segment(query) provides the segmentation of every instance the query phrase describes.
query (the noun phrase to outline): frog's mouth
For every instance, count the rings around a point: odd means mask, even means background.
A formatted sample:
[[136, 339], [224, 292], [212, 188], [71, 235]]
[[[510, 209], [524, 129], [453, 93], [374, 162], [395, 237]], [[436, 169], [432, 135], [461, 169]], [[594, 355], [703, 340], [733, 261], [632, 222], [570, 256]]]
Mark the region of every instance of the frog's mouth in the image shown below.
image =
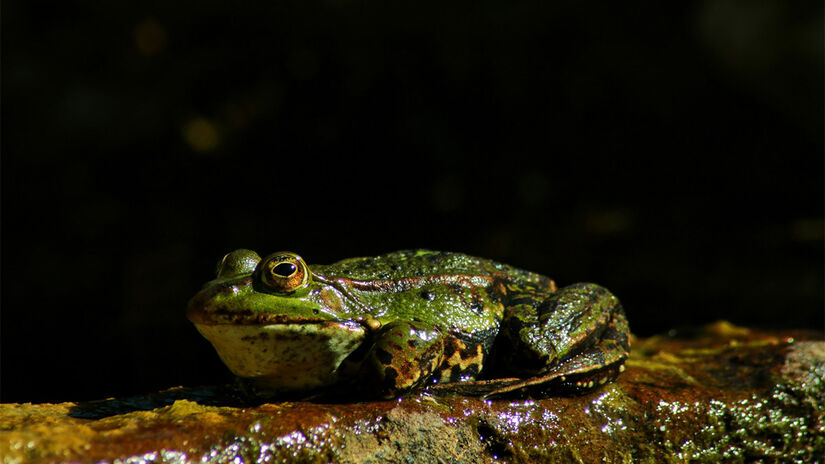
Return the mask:
[[274, 324], [313, 324], [334, 321], [335, 317], [329, 314], [325, 314], [318, 310], [315, 305], [307, 304], [300, 299], [284, 298], [278, 301], [279, 313], [272, 313], [268, 310], [272, 305], [272, 295], [254, 291], [251, 275], [241, 278], [210, 282], [189, 301], [186, 313], [189, 320], [195, 324], [206, 325], [245, 325], [260, 326]]
[[187, 315], [190, 321], [197, 325], [214, 326], [256, 326], [279, 325], [296, 325], [334, 323], [338, 321], [316, 317], [301, 317], [290, 315], [257, 313], [250, 310], [244, 311], [232, 310], [234, 311], [219, 311], [209, 312], [211, 313], [195, 312], [190, 311]]
[[320, 321], [316, 322], [260, 324], [194, 324], [199, 332], [212, 343], [221, 359], [236, 376], [253, 379], [258, 384], [276, 392], [317, 388], [335, 383], [340, 376], [339, 369], [343, 361], [362, 344], [366, 336], [364, 327], [355, 322]]

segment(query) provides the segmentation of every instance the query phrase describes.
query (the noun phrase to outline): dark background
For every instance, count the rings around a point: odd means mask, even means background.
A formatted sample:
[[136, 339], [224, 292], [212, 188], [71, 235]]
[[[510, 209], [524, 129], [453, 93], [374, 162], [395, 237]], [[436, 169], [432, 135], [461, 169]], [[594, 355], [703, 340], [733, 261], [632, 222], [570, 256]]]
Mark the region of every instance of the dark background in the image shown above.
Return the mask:
[[415, 247], [462, 251], [548, 274], [562, 284], [592, 280], [608, 286], [623, 300], [634, 333], [644, 336], [722, 319], [753, 327], [823, 329], [823, 18], [821, 2], [757, 2], [722, 0], [664, 3], [642, 8], [560, 2], [394, 6], [341, 0], [325, 2], [147, 2], [132, 7], [121, 2], [3, 2], [2, 60], [2, 402], [83, 400], [228, 380], [229, 373], [184, 316], [185, 303], [212, 274], [216, 262], [227, 252], [244, 246], [265, 253], [286, 249], [301, 253], [312, 264]]

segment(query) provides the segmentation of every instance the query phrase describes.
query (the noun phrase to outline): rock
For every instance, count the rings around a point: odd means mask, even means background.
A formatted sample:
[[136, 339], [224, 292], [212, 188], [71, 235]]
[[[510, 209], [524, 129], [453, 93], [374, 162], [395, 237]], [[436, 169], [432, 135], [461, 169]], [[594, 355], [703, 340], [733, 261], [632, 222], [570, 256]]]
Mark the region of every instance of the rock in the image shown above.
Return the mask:
[[680, 331], [636, 341], [625, 371], [617, 381], [580, 396], [553, 396], [531, 399], [486, 401], [474, 396], [422, 394], [397, 400], [360, 403], [313, 401], [296, 401], [247, 405], [229, 387], [179, 388], [139, 397], [81, 403], [0, 405], [0, 452], [4, 463], [69, 461], [74, 462], [320, 462], [352, 463], [615, 462], [823, 462], [825, 454], [825, 345], [820, 334], [800, 331], [762, 332], [719, 322], [699, 329]]

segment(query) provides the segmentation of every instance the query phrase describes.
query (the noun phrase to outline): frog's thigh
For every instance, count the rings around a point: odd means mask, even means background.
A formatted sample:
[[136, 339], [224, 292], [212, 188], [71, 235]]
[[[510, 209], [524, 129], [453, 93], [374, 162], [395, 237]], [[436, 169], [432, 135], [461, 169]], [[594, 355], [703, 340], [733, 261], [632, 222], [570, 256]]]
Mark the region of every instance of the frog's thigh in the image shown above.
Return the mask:
[[446, 338], [444, 350], [444, 358], [438, 369], [437, 377], [440, 382], [455, 382], [471, 380], [475, 379], [481, 371], [484, 360], [484, 352], [482, 344], [476, 343], [472, 344], [468, 344], [456, 338]]
[[376, 336], [375, 342], [367, 355], [362, 368], [362, 379], [373, 387], [378, 389], [379, 394], [385, 397], [392, 397], [418, 386], [430, 379], [441, 361], [444, 345], [444, 341], [440, 332], [426, 324], [406, 322], [393, 322], [382, 328]]

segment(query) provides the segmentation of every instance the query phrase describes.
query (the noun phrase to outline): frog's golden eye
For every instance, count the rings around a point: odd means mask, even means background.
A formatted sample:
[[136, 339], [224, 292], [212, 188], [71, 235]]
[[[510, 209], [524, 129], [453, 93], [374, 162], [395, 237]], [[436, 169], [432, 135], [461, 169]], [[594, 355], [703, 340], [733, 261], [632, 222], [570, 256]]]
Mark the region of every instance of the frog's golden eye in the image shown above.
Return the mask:
[[263, 260], [258, 268], [259, 281], [271, 290], [278, 293], [290, 293], [308, 284], [310, 279], [310, 272], [306, 264], [301, 257], [296, 254], [288, 252], [281, 252], [270, 255]]

